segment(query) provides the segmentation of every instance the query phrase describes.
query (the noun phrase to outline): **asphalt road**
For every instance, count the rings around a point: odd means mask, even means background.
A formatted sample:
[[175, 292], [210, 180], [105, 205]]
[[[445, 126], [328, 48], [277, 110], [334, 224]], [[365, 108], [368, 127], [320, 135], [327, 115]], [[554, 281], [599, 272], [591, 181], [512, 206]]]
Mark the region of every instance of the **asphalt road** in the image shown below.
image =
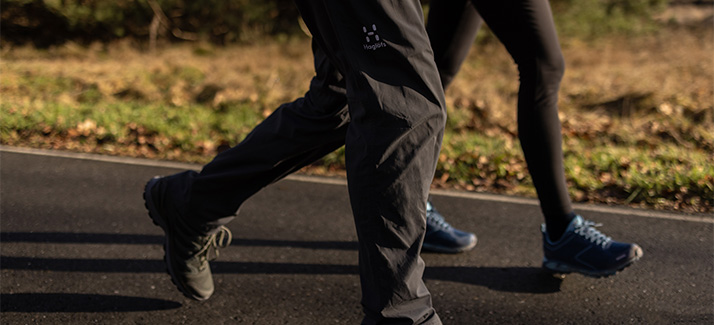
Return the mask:
[[[232, 324], [358, 324], [361, 318], [356, 242], [346, 189], [343, 182], [317, 178], [288, 178], [267, 188], [245, 203], [238, 218], [229, 225], [235, 240], [212, 264], [217, 288], [213, 298], [201, 303], [185, 299], [172, 284], [162, 265], [162, 232], [148, 218], [141, 196], [145, 182], [154, 175], [163, 175], [198, 166], [0, 147], [0, 323], [5, 324]], [[589, 219], [605, 224], [599, 229], [616, 239], [636, 242], [644, 248], [644, 259], [615, 276], [598, 280], [574, 274], [559, 280], [541, 271], [540, 213], [532, 200], [454, 192], [439, 192], [431, 199], [452, 225], [478, 233], [479, 243], [474, 250], [460, 255], [422, 254], [427, 264], [425, 278], [438, 312], [445, 324], [674, 324], [714, 324], [714, 215], [692, 216], [596, 206], [578, 206], [579, 211]]]

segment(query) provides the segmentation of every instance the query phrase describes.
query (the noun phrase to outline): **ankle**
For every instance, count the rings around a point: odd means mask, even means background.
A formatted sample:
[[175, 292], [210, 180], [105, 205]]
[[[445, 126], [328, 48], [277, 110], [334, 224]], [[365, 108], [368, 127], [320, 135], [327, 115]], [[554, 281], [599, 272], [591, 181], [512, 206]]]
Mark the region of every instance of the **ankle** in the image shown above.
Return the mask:
[[551, 242], [557, 242], [561, 239], [572, 222], [572, 220], [578, 215], [574, 212], [571, 212], [563, 216], [555, 217], [546, 217], [546, 227], [548, 238]]

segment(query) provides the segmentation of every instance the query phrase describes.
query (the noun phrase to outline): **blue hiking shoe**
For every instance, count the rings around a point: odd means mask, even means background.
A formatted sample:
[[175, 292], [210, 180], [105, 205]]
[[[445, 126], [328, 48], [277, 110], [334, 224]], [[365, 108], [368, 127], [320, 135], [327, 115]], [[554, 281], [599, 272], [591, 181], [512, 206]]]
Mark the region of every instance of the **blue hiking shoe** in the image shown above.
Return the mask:
[[614, 241], [609, 237], [603, 234], [594, 227], [601, 226], [585, 219], [578, 215], [573, 220], [566, 230], [563, 236], [556, 242], [552, 242], [549, 238], [545, 225], [542, 226], [544, 254], [543, 267], [551, 272], [563, 274], [574, 272], [593, 277], [605, 277], [616, 274], [642, 257], [644, 253], [638, 244], [623, 243]]
[[423, 250], [441, 253], [458, 253], [470, 250], [476, 245], [477, 241], [475, 234], [462, 231], [454, 228], [446, 222], [443, 216], [434, 208], [430, 202], [427, 202], [426, 233], [423, 245]]

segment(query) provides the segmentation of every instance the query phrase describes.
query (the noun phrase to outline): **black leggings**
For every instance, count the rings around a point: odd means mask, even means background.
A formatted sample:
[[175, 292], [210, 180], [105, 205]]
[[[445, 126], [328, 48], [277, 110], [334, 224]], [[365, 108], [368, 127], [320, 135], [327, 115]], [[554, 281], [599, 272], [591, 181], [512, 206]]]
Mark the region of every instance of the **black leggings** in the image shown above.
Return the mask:
[[483, 19], [499, 40], [503, 43], [518, 67], [520, 82], [518, 101], [518, 134], [527, 164], [537, 192], [546, 221], [548, 229], [564, 229], [571, 218], [572, 208], [565, 180], [563, 162], [561, 127], [558, 115], [557, 101], [559, 87], [565, 68], [548, 0], [501, 0], [497, 1], [479, 0], [432, 0], [427, 23], [427, 30], [445, 89], [454, 77], [467, 55]]

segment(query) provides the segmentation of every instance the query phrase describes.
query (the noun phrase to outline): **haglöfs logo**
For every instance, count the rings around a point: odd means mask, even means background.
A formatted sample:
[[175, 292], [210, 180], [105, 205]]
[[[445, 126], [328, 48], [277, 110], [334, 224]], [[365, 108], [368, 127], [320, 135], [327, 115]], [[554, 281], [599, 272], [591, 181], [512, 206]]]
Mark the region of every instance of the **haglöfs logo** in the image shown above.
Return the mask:
[[371, 29], [366, 26], [363, 26], [363, 32], [365, 33], [365, 37], [366, 43], [362, 45], [365, 50], [376, 50], [383, 47], [385, 47], [388, 45], [383, 41], [382, 41], [380, 37], [377, 33], [377, 28], [375, 24], [372, 24]]

